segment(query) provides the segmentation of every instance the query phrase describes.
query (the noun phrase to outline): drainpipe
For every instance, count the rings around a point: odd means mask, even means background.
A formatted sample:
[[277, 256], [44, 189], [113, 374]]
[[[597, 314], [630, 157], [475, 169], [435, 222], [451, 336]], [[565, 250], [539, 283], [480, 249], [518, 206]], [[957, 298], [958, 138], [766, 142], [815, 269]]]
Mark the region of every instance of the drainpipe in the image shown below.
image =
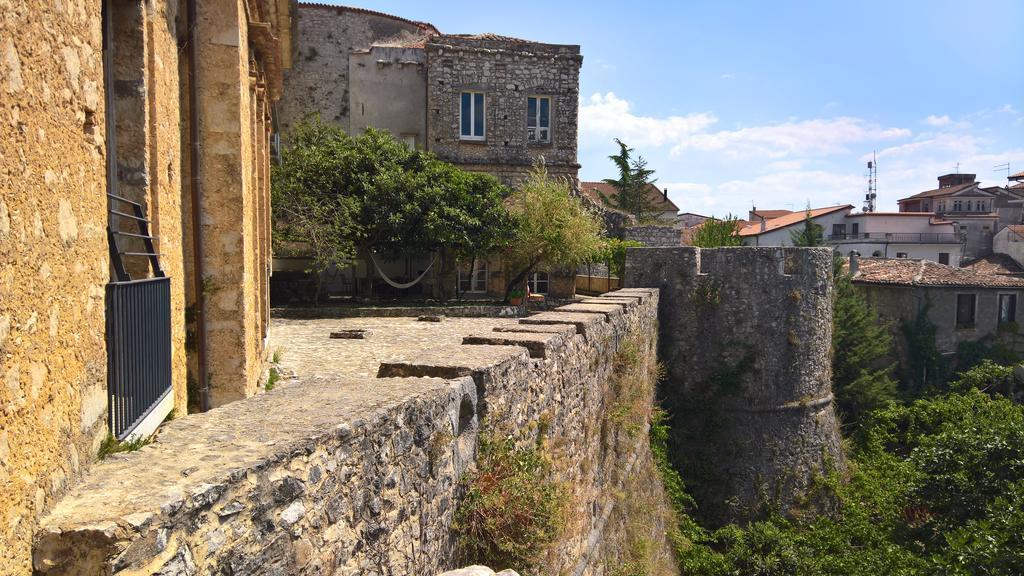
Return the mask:
[[206, 355], [206, 301], [204, 292], [203, 241], [201, 212], [202, 200], [201, 179], [199, 173], [199, 103], [197, 81], [198, 44], [196, 28], [198, 24], [197, 11], [197, 0], [187, 0], [187, 19], [189, 52], [187, 73], [189, 86], [190, 189], [192, 212], [192, 234], [194, 270], [194, 287], [196, 314], [196, 332], [198, 373], [197, 377], [200, 394], [201, 411], [210, 410], [210, 404]]

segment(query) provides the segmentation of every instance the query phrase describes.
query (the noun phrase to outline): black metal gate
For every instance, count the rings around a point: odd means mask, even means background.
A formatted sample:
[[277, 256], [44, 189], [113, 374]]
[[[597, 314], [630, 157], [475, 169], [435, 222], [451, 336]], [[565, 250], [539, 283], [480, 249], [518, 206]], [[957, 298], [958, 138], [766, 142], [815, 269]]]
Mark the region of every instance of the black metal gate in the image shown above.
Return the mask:
[[131, 281], [108, 283], [106, 289], [106, 333], [108, 365], [109, 420], [111, 433], [121, 441], [172, 391], [171, 365], [170, 278], [159, 277]]

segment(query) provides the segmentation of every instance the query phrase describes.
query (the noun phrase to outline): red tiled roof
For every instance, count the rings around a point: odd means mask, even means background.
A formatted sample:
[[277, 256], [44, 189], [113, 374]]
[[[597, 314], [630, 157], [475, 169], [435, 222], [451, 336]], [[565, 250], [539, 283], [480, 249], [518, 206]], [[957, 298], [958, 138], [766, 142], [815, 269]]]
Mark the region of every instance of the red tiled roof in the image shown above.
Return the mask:
[[[586, 195], [599, 204], [604, 205], [601, 195], [611, 198], [617, 197], [618, 191], [616, 187], [604, 182], [594, 182], [580, 181], [580, 190]], [[666, 197], [663, 191], [657, 188], [654, 184], [650, 184], [646, 193], [647, 197], [651, 204], [653, 209], [659, 212], [670, 212], [677, 213], [679, 209], [671, 200]]]
[[886, 285], [951, 287], [994, 288], [1004, 287], [1024, 289], [1024, 278], [990, 273], [981, 273], [968, 269], [939, 264], [928, 260], [872, 258], [859, 258], [857, 273], [853, 276], [852, 281], [856, 283]]
[[[766, 221], [764, 230], [762, 230], [760, 222], [753, 223], [739, 230], [739, 236], [753, 236], [787, 227], [804, 221], [809, 211], [799, 211]], [[809, 210], [811, 218], [814, 218], [842, 210], [852, 210], [853, 205], [840, 205], [814, 209]]]
[[1024, 179], [1024, 171], [1020, 171], [1022, 172], [1014, 173], [1007, 178], [1012, 179]]
[[992, 274], [1008, 276], [1015, 276], [1019, 277], [1024, 276], [1024, 267], [1021, 267], [1009, 254], [994, 253], [987, 256], [974, 259], [963, 264], [963, 268], [969, 269], [980, 274]]
[[788, 215], [794, 212], [790, 210], [780, 209], [775, 209], [773, 210], [752, 210], [751, 214], [756, 217], [759, 216], [769, 220], [772, 219], [777, 218]]

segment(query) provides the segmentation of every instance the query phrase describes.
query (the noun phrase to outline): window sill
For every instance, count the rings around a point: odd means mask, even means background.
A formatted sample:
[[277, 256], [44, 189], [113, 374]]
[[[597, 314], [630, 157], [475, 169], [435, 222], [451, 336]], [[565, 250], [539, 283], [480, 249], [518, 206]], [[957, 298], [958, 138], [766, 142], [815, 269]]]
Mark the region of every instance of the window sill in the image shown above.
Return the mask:
[[530, 142], [528, 140], [527, 145], [531, 147], [544, 148], [552, 148], [554, 144], [551, 141], [547, 142], [536, 142], [538, 141]]
[[479, 139], [460, 137], [458, 141], [460, 144], [475, 145], [487, 145], [487, 139]]

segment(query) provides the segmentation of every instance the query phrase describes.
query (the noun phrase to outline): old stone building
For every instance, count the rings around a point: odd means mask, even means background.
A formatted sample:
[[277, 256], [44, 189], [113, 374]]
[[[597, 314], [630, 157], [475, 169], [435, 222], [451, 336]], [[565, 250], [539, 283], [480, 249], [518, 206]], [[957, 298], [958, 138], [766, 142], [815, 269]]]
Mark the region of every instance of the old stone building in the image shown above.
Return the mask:
[[210, 407], [254, 393], [262, 371], [269, 267], [269, 203], [268, 170], [272, 102], [281, 95], [281, 70], [290, 64], [291, 5], [285, 0], [107, 0], [103, 2], [7, 3], [0, 17], [0, 290], [0, 482], [0, 574], [28, 574], [31, 569], [30, 543], [38, 519], [95, 459], [102, 439], [111, 433], [120, 438], [149, 432], [171, 411], [184, 415], [192, 391]]
[[[578, 96], [579, 72], [582, 61], [579, 46], [545, 44], [490, 34], [470, 35], [441, 34], [433, 25], [364, 9], [315, 3], [300, 3], [297, 12], [295, 64], [284, 76], [284, 95], [278, 106], [283, 133], [312, 113], [354, 135], [372, 127], [385, 130], [409, 145], [426, 149], [465, 170], [490, 173], [511, 186], [522, 182], [534, 164], [542, 158], [550, 174], [577, 184]], [[432, 268], [413, 289], [392, 291], [365, 256], [324, 275], [322, 285], [330, 295], [427, 295], [454, 294], [469, 298], [503, 296], [507, 274], [500, 256], [479, 262], [445, 263], [441, 275]], [[275, 298], [282, 303], [301, 298], [308, 261], [299, 257], [275, 259]], [[572, 296], [576, 278], [572, 270], [541, 270], [527, 280], [531, 291], [557, 297]], [[427, 273], [431, 258], [378, 263], [382, 272], [401, 283]]]
[[359, 133], [369, 126], [385, 129], [403, 141], [435, 152], [439, 157], [468, 170], [489, 172], [511, 185], [521, 181], [534, 162], [543, 157], [550, 173], [575, 179], [578, 171], [577, 148], [579, 70], [583, 60], [578, 45], [553, 45], [488, 34], [442, 34], [432, 25], [368, 10], [313, 3], [301, 3], [297, 15], [297, 58], [294, 66], [285, 76], [285, 94], [280, 104], [281, 128], [286, 130], [311, 112], [351, 133]]

